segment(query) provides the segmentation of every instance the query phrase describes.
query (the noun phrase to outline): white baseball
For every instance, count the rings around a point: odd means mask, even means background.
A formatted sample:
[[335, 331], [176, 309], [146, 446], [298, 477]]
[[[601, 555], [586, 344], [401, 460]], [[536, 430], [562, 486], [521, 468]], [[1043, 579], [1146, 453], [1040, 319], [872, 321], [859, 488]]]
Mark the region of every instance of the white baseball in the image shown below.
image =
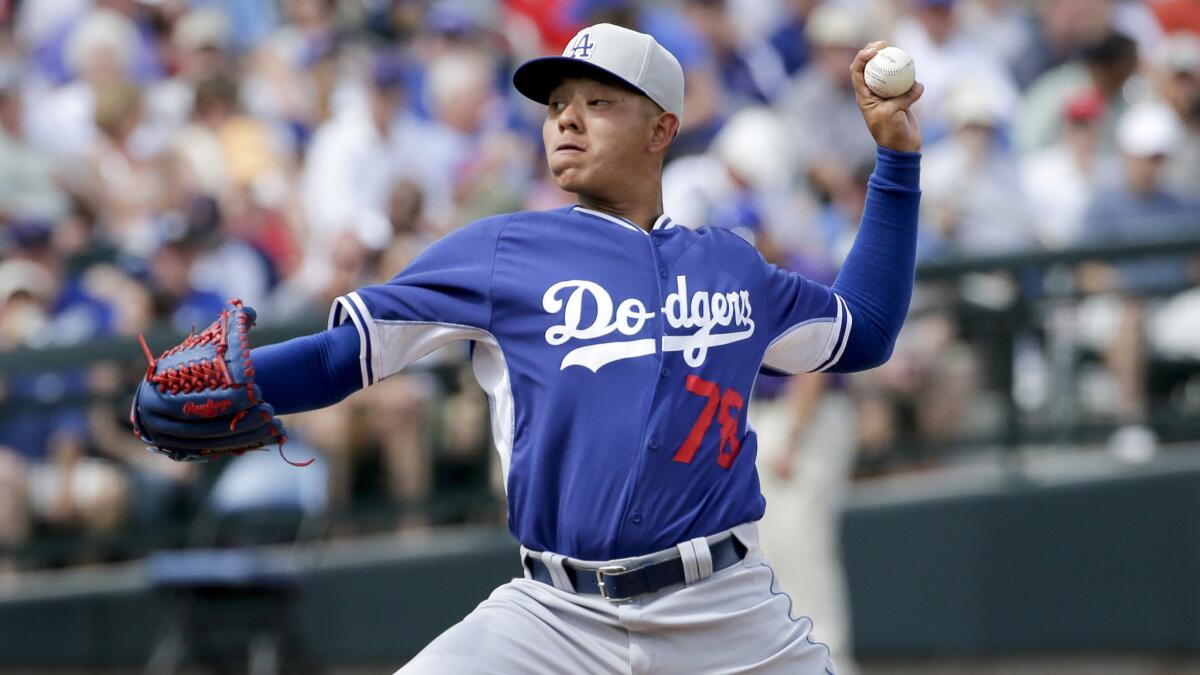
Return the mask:
[[910, 55], [901, 49], [889, 46], [882, 49], [866, 64], [864, 73], [867, 86], [873, 93], [882, 98], [891, 98], [902, 95], [911, 89], [915, 81], [915, 65]]

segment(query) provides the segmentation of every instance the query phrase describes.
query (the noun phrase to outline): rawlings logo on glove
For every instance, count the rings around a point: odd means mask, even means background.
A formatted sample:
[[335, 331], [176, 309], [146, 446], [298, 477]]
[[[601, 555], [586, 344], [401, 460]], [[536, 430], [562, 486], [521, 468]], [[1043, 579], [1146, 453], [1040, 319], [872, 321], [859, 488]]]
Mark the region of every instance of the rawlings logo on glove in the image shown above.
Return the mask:
[[[287, 438], [283, 424], [275, 417], [273, 408], [263, 400], [254, 379], [248, 335], [256, 319], [256, 312], [235, 299], [231, 301], [218, 319], [200, 334], [192, 333], [180, 344], [154, 359], [142, 335], [138, 339], [150, 363], [145, 377], [134, 396], [131, 418], [135, 435], [153, 450], [178, 461], [201, 461], [212, 457], [260, 449], [269, 444], [278, 444], [281, 452]], [[299, 467], [313, 462], [293, 463], [284, 456], [284, 460]]]
[[184, 404], [182, 408], [183, 414], [189, 416], [206, 417], [213, 417], [225, 413], [232, 406], [232, 401], [228, 400], [219, 400], [211, 399], [201, 404], [189, 402]]

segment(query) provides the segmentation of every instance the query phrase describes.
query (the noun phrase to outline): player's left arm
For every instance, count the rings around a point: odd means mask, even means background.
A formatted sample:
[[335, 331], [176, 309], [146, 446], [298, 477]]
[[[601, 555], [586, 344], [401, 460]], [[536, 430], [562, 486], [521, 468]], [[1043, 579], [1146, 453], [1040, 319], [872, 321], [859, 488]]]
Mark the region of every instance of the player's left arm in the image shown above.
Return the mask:
[[360, 371], [360, 336], [354, 325], [348, 322], [319, 333], [253, 349], [252, 356], [257, 372], [257, 383], [264, 399], [270, 401], [278, 414], [290, 414], [323, 408], [337, 403], [365, 386]]
[[497, 216], [468, 225], [434, 243], [386, 284], [362, 287], [335, 300], [327, 331], [252, 350], [257, 385], [278, 414], [301, 412], [335, 404], [351, 394], [389, 376], [448, 342], [461, 339], [488, 339], [492, 312], [491, 283], [499, 236], [511, 217]]
[[910, 108], [924, 90], [919, 82], [908, 93], [892, 99], [881, 99], [869, 91], [862, 76], [865, 65], [885, 43], [873, 43], [857, 54], [850, 71], [861, 112], [878, 147], [876, 167], [868, 182], [868, 191], [860, 228], [853, 245], [832, 287], [825, 287], [784, 270], [772, 269], [766, 286], [773, 315], [770, 344], [763, 362], [768, 369], [788, 373], [821, 371], [846, 372], [869, 369], [888, 360], [910, 305], [915, 269], [917, 224], [920, 195], [919, 182], [921, 136]]

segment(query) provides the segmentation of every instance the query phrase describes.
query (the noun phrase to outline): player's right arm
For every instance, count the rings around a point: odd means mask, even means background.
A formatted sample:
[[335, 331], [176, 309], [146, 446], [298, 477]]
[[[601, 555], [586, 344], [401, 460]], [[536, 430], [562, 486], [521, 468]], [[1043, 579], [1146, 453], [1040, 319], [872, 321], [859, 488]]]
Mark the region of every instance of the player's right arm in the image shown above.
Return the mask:
[[920, 98], [924, 86], [917, 82], [907, 94], [883, 100], [871, 92], [864, 80], [865, 65], [884, 44], [876, 41], [857, 54], [850, 68], [856, 98], [868, 128], [877, 145], [876, 167], [868, 181], [868, 191], [860, 226], [853, 245], [832, 287], [826, 287], [775, 267], [771, 270], [766, 288], [767, 304], [775, 313], [768, 330], [771, 340], [763, 362], [768, 370], [792, 374], [815, 371], [850, 372], [872, 368], [888, 360], [908, 310], [914, 278], [917, 225], [920, 196], [919, 180], [921, 137], [919, 127], [910, 107]]
[[868, 191], [860, 226], [853, 245], [832, 286], [826, 286], [789, 271], [766, 264], [765, 305], [771, 311], [764, 323], [770, 342], [762, 363], [769, 371], [787, 374], [806, 372], [852, 372], [873, 368], [885, 362], [890, 355], [909, 308], [914, 279], [919, 201], [919, 154], [878, 148], [876, 167], [868, 182]]
[[280, 415], [331, 406], [354, 392], [389, 376], [451, 341], [466, 339], [491, 339], [492, 301], [491, 288], [497, 242], [511, 216], [499, 216], [475, 222], [439, 240], [416, 258], [410, 265], [385, 284], [366, 286], [334, 300], [327, 331], [252, 350], [257, 382], [264, 398]]

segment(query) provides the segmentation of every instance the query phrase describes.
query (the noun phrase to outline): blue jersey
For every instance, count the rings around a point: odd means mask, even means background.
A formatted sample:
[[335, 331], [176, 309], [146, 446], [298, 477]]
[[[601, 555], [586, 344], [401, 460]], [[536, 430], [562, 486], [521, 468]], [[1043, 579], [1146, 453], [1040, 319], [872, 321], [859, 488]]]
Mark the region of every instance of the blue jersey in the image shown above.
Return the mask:
[[829, 288], [773, 266], [737, 235], [718, 229], [690, 230], [662, 215], [650, 233], [619, 217], [574, 206], [545, 212], [524, 212], [479, 220], [437, 242], [388, 283], [359, 289], [334, 301], [330, 327], [351, 320], [360, 333], [363, 386], [388, 376], [452, 340], [471, 340], [473, 372], [490, 399], [493, 433], [505, 477], [511, 531], [524, 546], [596, 561], [643, 554], [760, 518], [765, 510], [755, 469], [756, 439], [747, 422], [747, 405], [760, 366], [786, 373], [824, 370], [836, 364], [854, 325], [846, 304]]

